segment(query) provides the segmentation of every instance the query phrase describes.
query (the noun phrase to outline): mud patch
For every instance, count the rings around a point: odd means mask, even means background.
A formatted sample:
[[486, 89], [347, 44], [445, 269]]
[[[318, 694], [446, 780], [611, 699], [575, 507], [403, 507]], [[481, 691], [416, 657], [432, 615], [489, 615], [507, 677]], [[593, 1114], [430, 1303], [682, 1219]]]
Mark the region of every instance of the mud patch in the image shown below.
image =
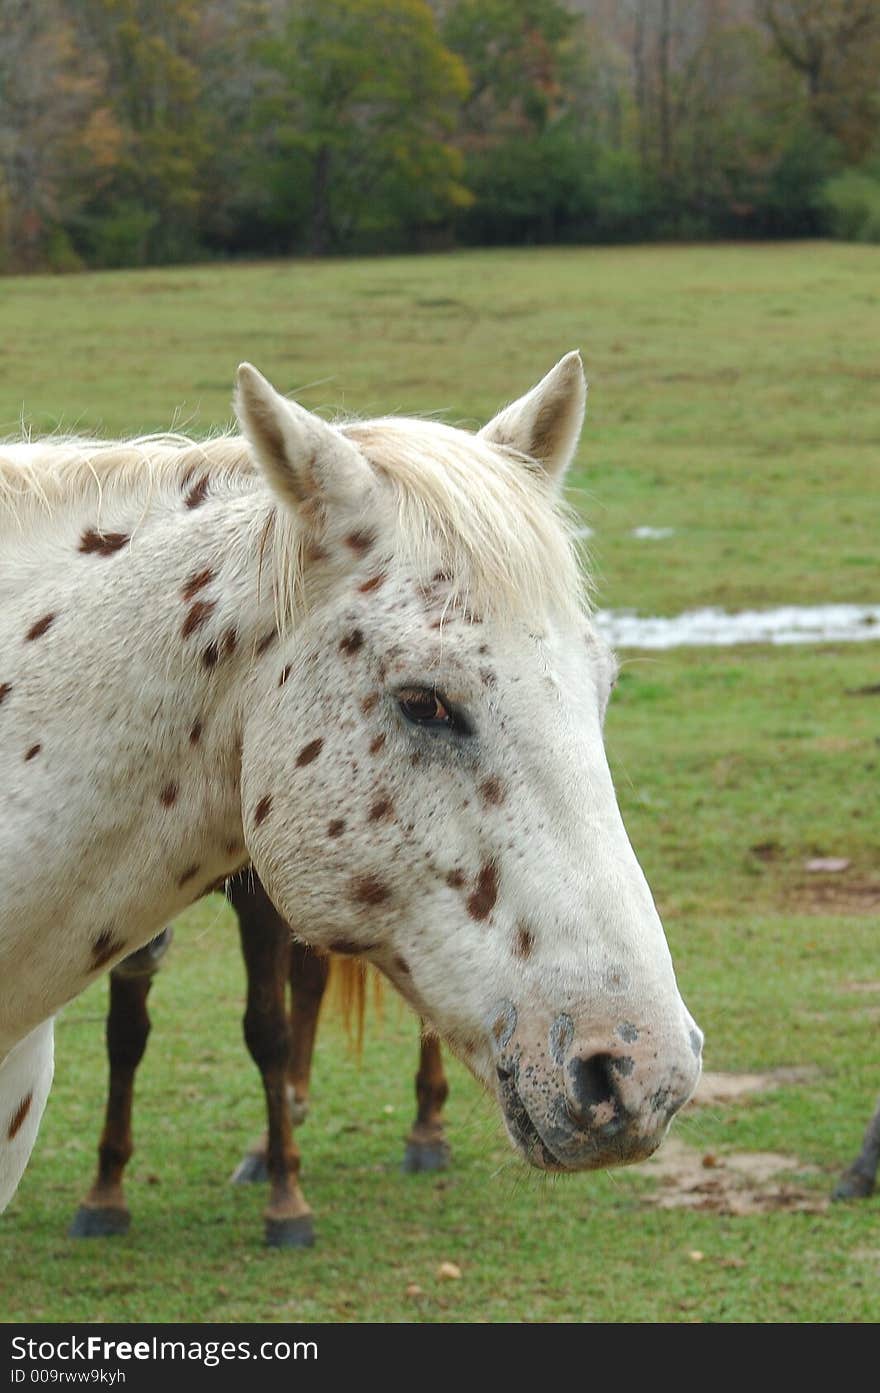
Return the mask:
[[[656, 1154], [639, 1169], [655, 1182], [655, 1188], [643, 1197], [646, 1204], [663, 1209], [683, 1208], [729, 1215], [747, 1215], [781, 1211], [824, 1212], [829, 1206], [829, 1197], [799, 1183], [804, 1176], [816, 1174], [816, 1168], [790, 1156], [772, 1152], [723, 1152], [696, 1148], [672, 1134]], [[696, 1093], [684, 1113], [698, 1107], [722, 1107], [780, 1087], [813, 1082], [821, 1073], [813, 1066], [794, 1066], [756, 1073], [704, 1073]]]
[[830, 1198], [800, 1185], [800, 1177], [816, 1173], [816, 1168], [804, 1164], [799, 1159], [772, 1152], [741, 1152], [726, 1154], [696, 1149], [673, 1136], [664, 1143], [657, 1155], [644, 1164], [643, 1171], [657, 1182], [655, 1189], [644, 1197], [644, 1203], [663, 1209], [687, 1208], [692, 1210], [739, 1216], [782, 1211], [819, 1213], [829, 1209]]
[[753, 1094], [770, 1091], [779, 1087], [811, 1082], [819, 1077], [819, 1070], [812, 1066], [790, 1066], [764, 1072], [748, 1073], [703, 1072], [695, 1094], [688, 1106], [688, 1110], [700, 1106], [721, 1106], [732, 1103]]
[[880, 880], [847, 876], [828, 879], [811, 876], [809, 880], [794, 885], [785, 897], [785, 908], [791, 912], [800, 914], [843, 915], [875, 914], [880, 912]]

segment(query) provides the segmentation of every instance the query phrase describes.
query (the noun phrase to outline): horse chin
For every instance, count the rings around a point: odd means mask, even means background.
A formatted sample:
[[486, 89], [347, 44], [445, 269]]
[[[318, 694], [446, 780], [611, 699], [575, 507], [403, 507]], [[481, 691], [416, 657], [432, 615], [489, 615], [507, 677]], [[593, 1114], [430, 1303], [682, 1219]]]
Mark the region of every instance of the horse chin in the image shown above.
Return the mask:
[[570, 1168], [558, 1159], [544, 1140], [525, 1109], [521, 1108], [512, 1114], [505, 1110], [504, 1115], [505, 1128], [516, 1150], [531, 1167], [550, 1173], [562, 1173]]

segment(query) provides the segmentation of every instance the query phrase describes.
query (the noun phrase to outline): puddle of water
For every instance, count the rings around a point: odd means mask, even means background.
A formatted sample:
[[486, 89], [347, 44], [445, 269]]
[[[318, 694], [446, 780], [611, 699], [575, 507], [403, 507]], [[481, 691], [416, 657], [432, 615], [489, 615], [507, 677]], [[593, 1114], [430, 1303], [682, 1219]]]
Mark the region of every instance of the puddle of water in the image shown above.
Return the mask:
[[641, 540], [662, 540], [674, 535], [674, 529], [670, 527], [639, 526], [633, 529], [630, 535], [634, 538]]
[[685, 646], [729, 646], [748, 643], [797, 644], [880, 640], [880, 605], [841, 605], [811, 606], [788, 606], [762, 611], [752, 610], [733, 613], [710, 607], [693, 610], [668, 618], [641, 616], [631, 611], [598, 611], [595, 617], [597, 626], [615, 648], [667, 649]]

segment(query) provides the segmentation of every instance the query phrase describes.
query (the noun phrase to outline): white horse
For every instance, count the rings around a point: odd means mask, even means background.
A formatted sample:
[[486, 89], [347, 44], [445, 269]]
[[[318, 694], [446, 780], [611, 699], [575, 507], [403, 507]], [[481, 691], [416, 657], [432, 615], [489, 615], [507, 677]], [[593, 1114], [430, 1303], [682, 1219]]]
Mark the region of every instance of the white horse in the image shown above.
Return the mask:
[[170, 436], [109, 445], [57, 441], [0, 448], [0, 1207], [13, 1195], [33, 1145], [52, 1079], [53, 1014], [223, 877], [251, 862], [281, 912], [313, 946], [369, 957], [495, 1094], [512, 1141], [530, 1163], [549, 1170], [580, 1170], [638, 1161], [653, 1152], [699, 1079], [702, 1038], [680, 997], [661, 923], [620, 818], [601, 736], [615, 663], [592, 623], [558, 493], [582, 426], [586, 387], [576, 352], [476, 435], [433, 422], [395, 418], [333, 426], [283, 398], [247, 363], [239, 369], [236, 408], [243, 435], [199, 444]]

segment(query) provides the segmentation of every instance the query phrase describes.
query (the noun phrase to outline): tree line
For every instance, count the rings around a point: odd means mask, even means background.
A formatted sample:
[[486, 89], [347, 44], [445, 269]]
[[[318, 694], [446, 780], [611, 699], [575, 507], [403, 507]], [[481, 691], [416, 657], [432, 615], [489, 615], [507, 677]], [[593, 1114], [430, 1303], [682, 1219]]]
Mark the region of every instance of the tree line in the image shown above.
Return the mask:
[[153, 264], [211, 257], [374, 251], [479, 244], [823, 235], [880, 240], [880, 4], [867, 0], [42, 0], [0, 0], [0, 270]]

